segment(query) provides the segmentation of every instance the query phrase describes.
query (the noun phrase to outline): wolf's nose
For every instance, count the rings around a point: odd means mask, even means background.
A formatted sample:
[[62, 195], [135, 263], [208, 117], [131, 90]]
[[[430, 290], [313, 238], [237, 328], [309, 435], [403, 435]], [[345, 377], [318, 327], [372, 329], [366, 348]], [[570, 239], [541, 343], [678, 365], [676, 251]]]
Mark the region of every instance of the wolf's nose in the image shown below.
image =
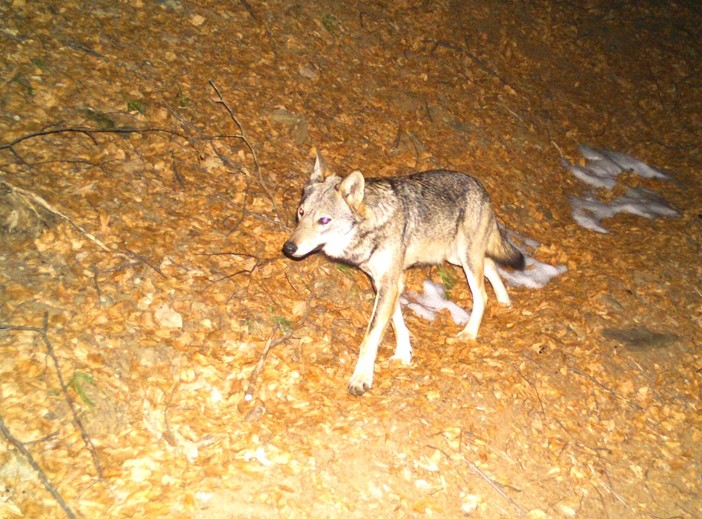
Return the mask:
[[297, 246], [294, 242], [290, 241], [286, 241], [283, 247], [283, 252], [287, 255], [291, 256], [294, 255], [297, 250]]

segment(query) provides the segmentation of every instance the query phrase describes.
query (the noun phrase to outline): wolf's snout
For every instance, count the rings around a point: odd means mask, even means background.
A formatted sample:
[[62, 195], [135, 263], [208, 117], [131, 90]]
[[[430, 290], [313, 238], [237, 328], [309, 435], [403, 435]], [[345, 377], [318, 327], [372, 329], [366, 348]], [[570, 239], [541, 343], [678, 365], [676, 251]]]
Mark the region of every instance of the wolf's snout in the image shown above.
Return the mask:
[[289, 240], [287, 241], [286, 241], [283, 247], [283, 251], [286, 255], [290, 256], [294, 256], [297, 251], [298, 247], [297, 246], [293, 241]]

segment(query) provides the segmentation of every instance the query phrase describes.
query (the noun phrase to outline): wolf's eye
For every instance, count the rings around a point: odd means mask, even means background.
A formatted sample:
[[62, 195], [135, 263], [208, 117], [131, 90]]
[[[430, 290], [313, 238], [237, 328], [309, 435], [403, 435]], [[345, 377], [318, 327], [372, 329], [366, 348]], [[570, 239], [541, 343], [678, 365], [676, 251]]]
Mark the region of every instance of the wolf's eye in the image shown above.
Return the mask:
[[305, 212], [303, 207], [301, 206], [299, 206], [297, 213], [298, 214], [298, 218], [302, 218], [304, 216]]
[[323, 225], [327, 225], [331, 220], [331, 218], [327, 217], [321, 217], [319, 220], [319, 224]]

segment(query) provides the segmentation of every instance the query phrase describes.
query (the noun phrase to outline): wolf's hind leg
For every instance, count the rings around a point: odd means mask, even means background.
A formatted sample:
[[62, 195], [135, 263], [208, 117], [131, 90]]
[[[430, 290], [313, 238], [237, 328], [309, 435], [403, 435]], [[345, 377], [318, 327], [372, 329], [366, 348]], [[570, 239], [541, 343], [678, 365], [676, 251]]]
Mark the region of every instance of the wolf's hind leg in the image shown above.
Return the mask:
[[473, 301], [473, 305], [470, 317], [468, 322], [464, 329], [458, 334], [458, 338], [476, 340], [478, 332], [483, 316], [487, 298], [484, 283], [484, 275], [483, 258], [470, 262], [468, 258], [464, 258], [462, 263], [468, 284], [472, 294]]
[[498, 302], [503, 305], [511, 306], [511, 301], [508, 293], [502, 281], [494, 261], [489, 258], [485, 258], [485, 276], [490, 282], [494, 290]]
[[411, 363], [412, 351], [409, 331], [404, 321], [398, 297], [396, 307], [392, 317], [392, 324], [396, 339], [396, 348], [394, 354], [391, 358], [393, 360], [398, 360], [404, 365], [408, 365]]
[[400, 298], [404, 290], [405, 276], [403, 272], [398, 284], [398, 295], [392, 317], [392, 325], [396, 340], [396, 348], [391, 360], [398, 360], [404, 365], [409, 365], [411, 362], [412, 352], [409, 331], [404, 321], [401, 309]]

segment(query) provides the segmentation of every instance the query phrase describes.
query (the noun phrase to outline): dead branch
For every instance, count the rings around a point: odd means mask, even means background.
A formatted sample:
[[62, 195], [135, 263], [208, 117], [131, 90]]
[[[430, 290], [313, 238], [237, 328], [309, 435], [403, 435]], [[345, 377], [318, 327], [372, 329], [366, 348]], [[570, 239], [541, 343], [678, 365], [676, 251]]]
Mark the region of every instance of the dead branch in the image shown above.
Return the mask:
[[519, 516], [524, 516], [524, 510], [520, 507], [518, 503], [503, 491], [501, 487], [498, 483], [488, 476], [471, 461], [466, 459], [466, 462], [474, 473], [476, 474], [486, 481], [498, 494], [509, 502], [517, 511]]
[[[239, 275], [244, 274], [248, 275], [249, 280], [246, 286], [243, 290], [247, 292], [251, 282], [252, 274], [259, 268], [268, 264], [279, 260], [281, 258], [275, 257], [262, 259], [253, 254], [245, 253], [222, 251], [224, 252], [208, 253], [197, 253], [194, 255], [211, 256], [220, 256], [227, 255], [245, 257], [245, 258], [254, 259], [254, 265], [249, 269], [243, 268], [233, 273], [222, 276], [210, 282], [208, 286], [203, 289], [203, 293], [213, 286], [217, 283], [234, 278]], [[228, 303], [233, 299], [239, 296], [240, 290], [238, 290], [230, 295], [226, 302]]]
[[[169, 112], [178, 122], [186, 133], [186, 138], [192, 147], [197, 150], [202, 144], [203, 138], [199, 131], [194, 126], [194, 125], [187, 121], [172, 107], [165, 101], [162, 103]], [[202, 158], [205, 154], [201, 151], [198, 151], [198, 157]]]
[[514, 91], [516, 93], [518, 90], [512, 84], [502, 77], [499, 73], [489, 66], [482, 60], [468, 50], [469, 43], [466, 38], [464, 49], [459, 45], [447, 41], [439, 40], [437, 41], [425, 38], [424, 43], [431, 43], [430, 55], [433, 55], [438, 48], [444, 48], [452, 50], [460, 54], [464, 54], [470, 58], [479, 68], [491, 76], [495, 78], [503, 85]]
[[[248, 175], [244, 174], [239, 168], [235, 168], [230, 159], [220, 152], [212, 142], [212, 148], [226, 167], [236, 169], [237, 173], [243, 174], [243, 177], [246, 184], [242, 205], [238, 220], [236, 222], [229, 231], [228, 234], [230, 234], [237, 230], [248, 213], [247, 207], [250, 188], [250, 181]], [[228, 216], [225, 220], [228, 220]]]
[[597, 474], [595, 470], [589, 463], [588, 466], [592, 474], [603, 487], [622, 504], [628, 509], [632, 509], [621, 496], [616, 492], [614, 490], [611, 485], [601, 479]]
[[159, 268], [151, 263], [142, 256], [128, 249], [121, 251], [112, 249], [82, 226], [76, 223], [69, 217], [61, 211], [52, 205], [42, 197], [33, 192], [13, 185], [0, 177], [0, 185], [6, 186], [14, 195], [21, 199], [36, 212], [34, 204], [38, 205], [53, 215], [57, 216], [65, 221], [73, 227], [80, 233], [95, 244], [104, 251], [128, 257], [136, 260], [140, 263], [144, 263], [155, 271], [164, 278], [168, 278]]
[[485, 64], [482, 60], [472, 53], [467, 50], [463, 50], [465, 54], [484, 71], [490, 75], [496, 78], [499, 82], [508, 87], [516, 92], [517, 90], [507, 81], [494, 70]]
[[158, 266], [154, 265], [144, 257], [134, 252], [129, 249], [125, 249], [124, 254], [134, 259], [138, 260], [138, 262], [145, 264], [159, 274], [162, 278], [167, 279], [167, 276], [162, 272]]
[[393, 151], [399, 148], [401, 141], [403, 133], [403, 129], [401, 123], [398, 127], [395, 137], [392, 142], [390, 146], [390, 150]]
[[519, 121], [520, 121], [525, 128], [530, 131], [532, 130], [530, 125], [518, 114], [509, 108], [506, 104], [498, 102], [496, 106], [500, 106], [513, 116]]
[[288, 331], [286, 334], [279, 338], [274, 340], [275, 334], [279, 327], [277, 324], [272, 329], [267, 341], [251, 374], [249, 379], [249, 383], [244, 396], [244, 400], [248, 402], [252, 400], [255, 389], [256, 381], [265, 364], [268, 354], [272, 348], [288, 339], [291, 336], [292, 330]]
[[240, 274], [248, 274], [248, 281], [245, 287], [243, 287], [231, 293], [224, 304], [229, 304], [233, 300], [239, 299], [242, 295], [242, 291], [244, 295], [248, 295], [248, 291], [251, 285], [252, 279], [252, 275], [258, 266], [258, 262], [252, 269], [248, 270], [242, 270], [238, 271], [232, 275], [215, 281], [216, 282], [220, 281], [224, 279], [230, 279]]
[[[656, 88], [655, 89], [656, 94], [661, 107], [666, 113], [670, 113], [671, 111], [664, 99], [662, 94], [663, 90], [659, 81], [655, 73], [651, 64], [651, 61], [647, 59], [645, 63], [649, 73], [649, 76]], [[644, 45], [639, 35], [637, 35], [636, 39], [643, 47]]]
[[631, 406], [638, 410], [642, 409], [640, 405], [618, 394], [612, 389], [602, 383], [593, 376], [587, 373], [572, 365], [568, 364], [567, 368], [574, 373], [584, 377], [590, 380], [606, 392], [618, 399], [622, 400]]
[[225, 100], [217, 87], [211, 79], [209, 83], [215, 91], [219, 99], [216, 102], [224, 106], [230, 117], [238, 127], [240, 133], [237, 135], [232, 135], [231, 137], [242, 140], [252, 155], [259, 184], [265, 195], [272, 204], [279, 221], [283, 220], [274, 196], [271, 193], [269, 188], [263, 177], [257, 155], [253, 147], [245, 134], [243, 127], [231, 108]]
[[514, 368], [518, 375], [532, 388], [536, 395], [538, 401], [540, 405], [542, 416], [545, 417], [546, 413], [544, 405], [538, 390], [534, 384], [534, 383], [529, 380], [521, 371], [518, 366], [515, 365]]
[[310, 303], [315, 293], [311, 291], [306, 303], [306, 308], [302, 315], [295, 325], [291, 327], [284, 335], [276, 339], [274, 337], [280, 325], [275, 325], [272, 330], [256, 365], [250, 376], [248, 385], [244, 397], [244, 401], [249, 402], [254, 399], [254, 393], [257, 379], [264, 367], [268, 355], [271, 350], [278, 345], [288, 340], [298, 328], [302, 326], [308, 317], [311, 311], [311, 307]]
[[16, 196], [25, 201], [26, 205], [34, 209], [34, 204], [36, 204], [55, 216], [62, 218], [87, 238], [95, 243], [101, 249], [108, 252], [112, 252], [110, 248], [92, 234], [82, 227], [74, 222], [62, 212], [54, 207], [42, 197], [31, 191], [17, 187], [0, 178], [0, 184], [5, 186]]
[[70, 127], [47, 129], [34, 132], [21, 136], [5, 144], [0, 144], [0, 150], [8, 149], [14, 152], [14, 146], [26, 140], [47, 135], [65, 133], [79, 133], [89, 137], [94, 144], [98, 145], [93, 134], [106, 133], [124, 134], [139, 133], [164, 133], [176, 136], [188, 141], [187, 136], [175, 131], [163, 128], [134, 128], [130, 127], [112, 128]]
[[102, 296], [102, 293], [99, 282], [99, 273], [97, 268], [93, 265], [91, 268], [91, 270], [93, 274], [93, 278], [94, 284], [98, 298], [99, 300]]
[[169, 408], [170, 408], [175, 394], [180, 382], [176, 381], [173, 385], [169, 394], [168, 400], [165, 402], [164, 413], [164, 424], [166, 429], [163, 433], [163, 439], [171, 446], [176, 446], [177, 442], [171, 428], [170, 421], [168, 415]]
[[49, 480], [44, 471], [21, 441], [14, 437], [6, 426], [0, 415], [0, 431], [5, 438], [10, 443], [22, 454], [33, 469], [44, 486], [54, 498], [64, 511], [67, 517], [72, 519], [76, 517], [74, 513], [58, 491]]
[[[279, 220], [277, 220], [273, 217], [258, 212], [250, 211], [247, 208], [246, 212], [246, 216], [250, 216], [264, 222], [269, 223], [275, 226], [282, 227], [287, 231], [289, 231], [290, 227]], [[230, 200], [221, 195], [208, 195], [212, 198], [215, 198], [233, 207], [238, 208], [239, 206]], [[228, 234], [231, 234], [235, 228], [229, 230]], [[246, 204], [242, 204], [241, 208], [242, 207]]]
[[412, 169], [416, 169], [421, 160], [421, 149], [426, 149], [426, 147], [420, 139], [413, 134], [403, 129], [401, 125], [399, 125], [396, 135], [390, 147], [391, 152], [399, 149], [399, 145], [402, 143], [403, 137], [406, 137], [409, 142], [413, 147], [415, 155], [415, 163]]
[[79, 430], [83, 441], [90, 453], [99, 479], [104, 478], [100, 461], [96, 450], [80, 418], [75, 404], [73, 399], [70, 395], [66, 384], [63, 377], [59, 362], [47, 333], [48, 327], [48, 311], [44, 316], [42, 328], [21, 326], [15, 326], [0, 324], [0, 330], [15, 331], [27, 331], [39, 334], [46, 347], [48, 354], [52, 359], [60, 386], [65, 399], [71, 411], [74, 423]]

